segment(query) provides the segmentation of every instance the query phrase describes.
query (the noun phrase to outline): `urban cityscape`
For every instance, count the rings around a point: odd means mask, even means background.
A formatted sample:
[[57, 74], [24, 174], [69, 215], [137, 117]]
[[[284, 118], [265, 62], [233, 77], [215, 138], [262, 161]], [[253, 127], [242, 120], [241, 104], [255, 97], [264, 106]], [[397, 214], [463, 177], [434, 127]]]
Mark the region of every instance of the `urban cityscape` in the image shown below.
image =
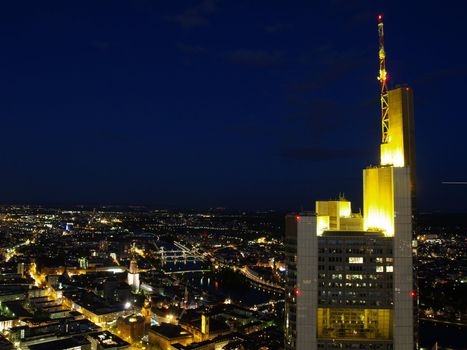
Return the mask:
[[[0, 349], [49, 350], [104, 350], [133, 349], [162, 350], [262, 350], [349, 349], [396, 350], [467, 349], [467, 217], [466, 196], [465, 141], [446, 134], [437, 141], [453, 147], [443, 161], [461, 163], [450, 173], [465, 179], [446, 176], [435, 151], [420, 148], [435, 142], [421, 132], [443, 133], [441, 124], [429, 129], [424, 125], [449, 116], [424, 116], [420, 111], [437, 113], [434, 97], [416, 89], [427, 81], [465, 74], [465, 67], [417, 78], [401, 75], [417, 55], [406, 53], [413, 46], [402, 43], [410, 24], [394, 14], [406, 5], [384, 5], [385, 14], [374, 4], [345, 6], [343, 1], [321, 6], [271, 3], [264, 17], [279, 21], [260, 28], [261, 36], [283, 41], [284, 51], [239, 50], [234, 53], [218, 42], [235, 41], [235, 35], [249, 35], [249, 29], [230, 28], [238, 10], [245, 16], [245, 27], [263, 24], [259, 5], [244, 1], [233, 4], [210, 0], [159, 6], [149, 1], [100, 4], [38, 4], [5, 8], [3, 26], [16, 34], [5, 44], [7, 49], [31, 50], [23, 63], [13, 63], [16, 54], [6, 55], [10, 70], [29, 74], [24, 62], [43, 67], [30, 82], [45, 84], [22, 110], [17, 104], [22, 76], [6, 96], [3, 110], [5, 142], [5, 159], [3, 172], [8, 180], [0, 190], [0, 257]], [[265, 86], [260, 99], [238, 99], [239, 106], [223, 106], [252, 116], [265, 100], [275, 105], [265, 85], [299, 70], [299, 63], [311, 70], [322, 53], [333, 72], [317, 73], [320, 79], [288, 89], [288, 99], [296, 102], [304, 91], [326, 95], [327, 85], [339, 81], [349, 67], [366, 72], [332, 97], [344, 101], [369, 91], [372, 101], [344, 108], [352, 122], [346, 124], [339, 108], [312, 107], [312, 117], [284, 140], [295, 146], [300, 138], [312, 139], [306, 148], [286, 148], [273, 168], [265, 167], [270, 155], [250, 161], [280, 133], [241, 121], [237, 141], [232, 141], [230, 121], [220, 126], [200, 115], [222, 101], [204, 105], [198, 94], [212, 83], [213, 94], [231, 83], [240, 96], [245, 84]], [[116, 92], [119, 78], [131, 85], [144, 77], [153, 58], [168, 50], [163, 42], [153, 51], [152, 34], [167, 33], [173, 27], [176, 51], [185, 57], [180, 63], [172, 55], [161, 59], [175, 71], [158, 70], [162, 85], [144, 96], [139, 88], [124, 90], [133, 104], [128, 117], [125, 96]], [[350, 24], [328, 35], [333, 44], [321, 45], [293, 36], [297, 27], [311, 25], [306, 18], [312, 13], [320, 27], [332, 16], [352, 16]], [[176, 128], [167, 136], [168, 122], [157, 119], [146, 125], [140, 114], [164, 114], [166, 110], [185, 111], [183, 104], [193, 107], [193, 116], [175, 116]], [[24, 118], [26, 132], [17, 134], [10, 119], [39, 107], [43, 110], [45, 128]], [[339, 35], [350, 36], [365, 30], [359, 55], [352, 50], [360, 44], [349, 39], [344, 51], [327, 52], [339, 44]], [[312, 47], [312, 58], [292, 58], [295, 40]], [[189, 83], [184, 70], [200, 78], [188, 90], [178, 84]], [[205, 39], [200, 45], [177, 41], [178, 35], [191, 38]], [[57, 104], [50, 107], [44, 94], [56, 92]], [[162, 153], [145, 153], [144, 147], [153, 142]], [[232, 65], [224, 71], [212, 68], [217, 60]], [[69, 101], [60, 94], [63, 88], [75, 94]], [[98, 115], [112, 112], [116, 119], [100, 120]], [[82, 49], [78, 37], [94, 38]], [[80, 116], [92, 104], [98, 112]], [[321, 149], [323, 139], [338, 148]], [[278, 192], [263, 196], [266, 184]], [[60, 121], [64, 112], [75, 116], [67, 122]], [[287, 135], [285, 124], [295, 123], [291, 116], [279, 130]], [[118, 71], [117, 77], [106, 76], [106, 69]], [[355, 60], [339, 67], [333, 61]], [[137, 51], [122, 49], [126, 45], [137, 45]], [[434, 15], [437, 9], [428, 6], [423, 10]], [[220, 16], [229, 29], [215, 21]], [[217, 42], [216, 25], [223, 39]], [[154, 98], [160, 106], [148, 104]], [[62, 60], [72, 65], [65, 69]]]

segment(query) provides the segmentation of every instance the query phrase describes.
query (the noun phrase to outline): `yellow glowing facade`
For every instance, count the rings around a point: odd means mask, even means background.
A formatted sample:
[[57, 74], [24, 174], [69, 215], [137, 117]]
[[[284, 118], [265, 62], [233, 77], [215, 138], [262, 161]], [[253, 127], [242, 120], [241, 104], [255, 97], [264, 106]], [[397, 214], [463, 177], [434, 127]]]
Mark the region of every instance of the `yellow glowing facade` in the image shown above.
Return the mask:
[[410, 193], [413, 202], [415, 195], [415, 168], [413, 107], [413, 97], [412, 90], [408, 87], [401, 87], [388, 91], [389, 111], [389, 122], [390, 128], [388, 129], [387, 142], [381, 144], [380, 153], [380, 157], [381, 167], [364, 169], [364, 229], [382, 231], [388, 236], [393, 236], [395, 231], [394, 217], [395, 215], [394, 203], [395, 193], [394, 189], [395, 173], [394, 168], [399, 168], [406, 167], [410, 168]]
[[317, 315], [317, 335], [322, 339], [359, 340], [359, 339], [370, 340], [388, 340], [392, 338], [392, 327], [393, 311], [389, 309], [368, 309], [346, 308], [318, 308]]
[[363, 171], [364, 203], [364, 230], [371, 230], [382, 231], [386, 236], [394, 236], [394, 192], [393, 167], [379, 167], [377, 168], [368, 168]]
[[209, 320], [209, 316], [204, 314], [202, 314], [201, 319], [201, 333], [207, 335], [205, 334], [209, 335], [210, 329], [209, 324], [210, 324]]
[[[342, 198], [341, 199], [332, 201], [316, 201], [316, 214], [319, 216], [328, 217], [328, 230], [340, 230], [340, 218], [351, 217], [351, 202]], [[321, 220], [321, 225], [323, 222], [321, 218]]]
[[361, 214], [352, 213], [351, 208], [351, 202], [341, 197], [339, 200], [327, 201], [316, 201], [317, 227], [317, 234], [321, 236], [324, 231], [334, 231], [338, 230], [355, 231], [359, 231], [363, 229], [363, 219]]
[[323, 232], [329, 230], [329, 216], [320, 215], [322, 216], [317, 215], [317, 235], [320, 236], [321, 236]]
[[388, 117], [390, 127], [388, 130], [387, 142], [381, 144], [380, 154], [381, 158], [381, 165], [392, 165], [396, 167], [403, 167], [410, 163], [408, 158], [409, 148], [410, 140], [404, 140], [410, 137], [410, 133], [409, 133], [411, 121], [411, 90], [405, 87], [388, 91], [389, 108], [390, 112]]
[[363, 229], [363, 218], [361, 214], [359, 213], [351, 213], [353, 214], [349, 217], [341, 218], [340, 223], [340, 229], [344, 231], [362, 231]]

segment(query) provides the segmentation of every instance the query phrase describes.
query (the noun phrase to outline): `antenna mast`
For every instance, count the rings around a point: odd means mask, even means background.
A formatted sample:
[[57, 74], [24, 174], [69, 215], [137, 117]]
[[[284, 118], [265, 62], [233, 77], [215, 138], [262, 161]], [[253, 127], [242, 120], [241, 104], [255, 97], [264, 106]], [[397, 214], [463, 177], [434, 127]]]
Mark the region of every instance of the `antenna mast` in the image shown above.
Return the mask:
[[378, 80], [380, 81], [381, 89], [381, 102], [382, 124], [382, 143], [384, 144], [389, 142], [389, 112], [388, 95], [387, 80], [388, 78], [386, 68], [386, 62], [385, 60], [386, 56], [384, 46], [384, 30], [383, 19], [382, 15], [378, 15], [378, 23], [379, 45], [379, 64], [380, 64]]

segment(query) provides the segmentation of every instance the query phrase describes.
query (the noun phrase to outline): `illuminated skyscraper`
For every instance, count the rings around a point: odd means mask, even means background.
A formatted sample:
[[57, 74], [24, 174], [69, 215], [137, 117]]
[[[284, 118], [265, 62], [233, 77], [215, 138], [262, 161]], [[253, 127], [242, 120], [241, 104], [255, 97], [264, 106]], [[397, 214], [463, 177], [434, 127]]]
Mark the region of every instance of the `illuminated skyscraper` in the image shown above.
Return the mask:
[[303, 213], [286, 216], [286, 240], [287, 280], [285, 318], [285, 345], [287, 349], [379, 349], [410, 350], [416, 348], [415, 336], [414, 307], [416, 296], [413, 286], [412, 245], [412, 199], [415, 194], [415, 167], [413, 125], [413, 101], [411, 88], [404, 87], [388, 91], [386, 85], [385, 56], [382, 32], [383, 28], [380, 16], [378, 28], [380, 35], [380, 70], [382, 118], [382, 136], [380, 166], [363, 169], [363, 215], [351, 213], [351, 202], [341, 197], [333, 201], [317, 201], [315, 213]]
[[413, 90], [408, 86], [403, 86], [388, 91], [389, 109], [389, 118], [390, 126], [388, 143], [381, 143], [381, 165], [393, 165], [397, 167], [410, 167], [410, 180], [412, 203], [412, 207], [414, 210], [416, 191], [416, 160], [415, 156], [414, 123], [413, 100]]

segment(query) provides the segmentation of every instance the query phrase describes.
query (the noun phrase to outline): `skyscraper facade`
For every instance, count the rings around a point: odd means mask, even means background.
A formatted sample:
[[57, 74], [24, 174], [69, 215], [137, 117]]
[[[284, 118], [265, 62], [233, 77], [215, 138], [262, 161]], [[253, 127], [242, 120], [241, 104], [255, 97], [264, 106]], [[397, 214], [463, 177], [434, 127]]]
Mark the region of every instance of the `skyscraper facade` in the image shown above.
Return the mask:
[[[383, 111], [383, 141], [380, 148], [380, 165], [363, 169], [363, 213], [352, 213], [350, 201], [342, 197], [332, 201], [317, 201], [315, 212], [290, 215], [286, 217], [286, 237], [287, 282], [285, 314], [285, 349], [388, 349], [403, 350], [416, 348], [414, 313], [416, 294], [414, 288], [412, 254], [412, 200], [415, 195], [415, 170], [413, 104], [412, 88], [402, 87], [384, 92]], [[379, 75], [386, 79], [385, 71]]]

